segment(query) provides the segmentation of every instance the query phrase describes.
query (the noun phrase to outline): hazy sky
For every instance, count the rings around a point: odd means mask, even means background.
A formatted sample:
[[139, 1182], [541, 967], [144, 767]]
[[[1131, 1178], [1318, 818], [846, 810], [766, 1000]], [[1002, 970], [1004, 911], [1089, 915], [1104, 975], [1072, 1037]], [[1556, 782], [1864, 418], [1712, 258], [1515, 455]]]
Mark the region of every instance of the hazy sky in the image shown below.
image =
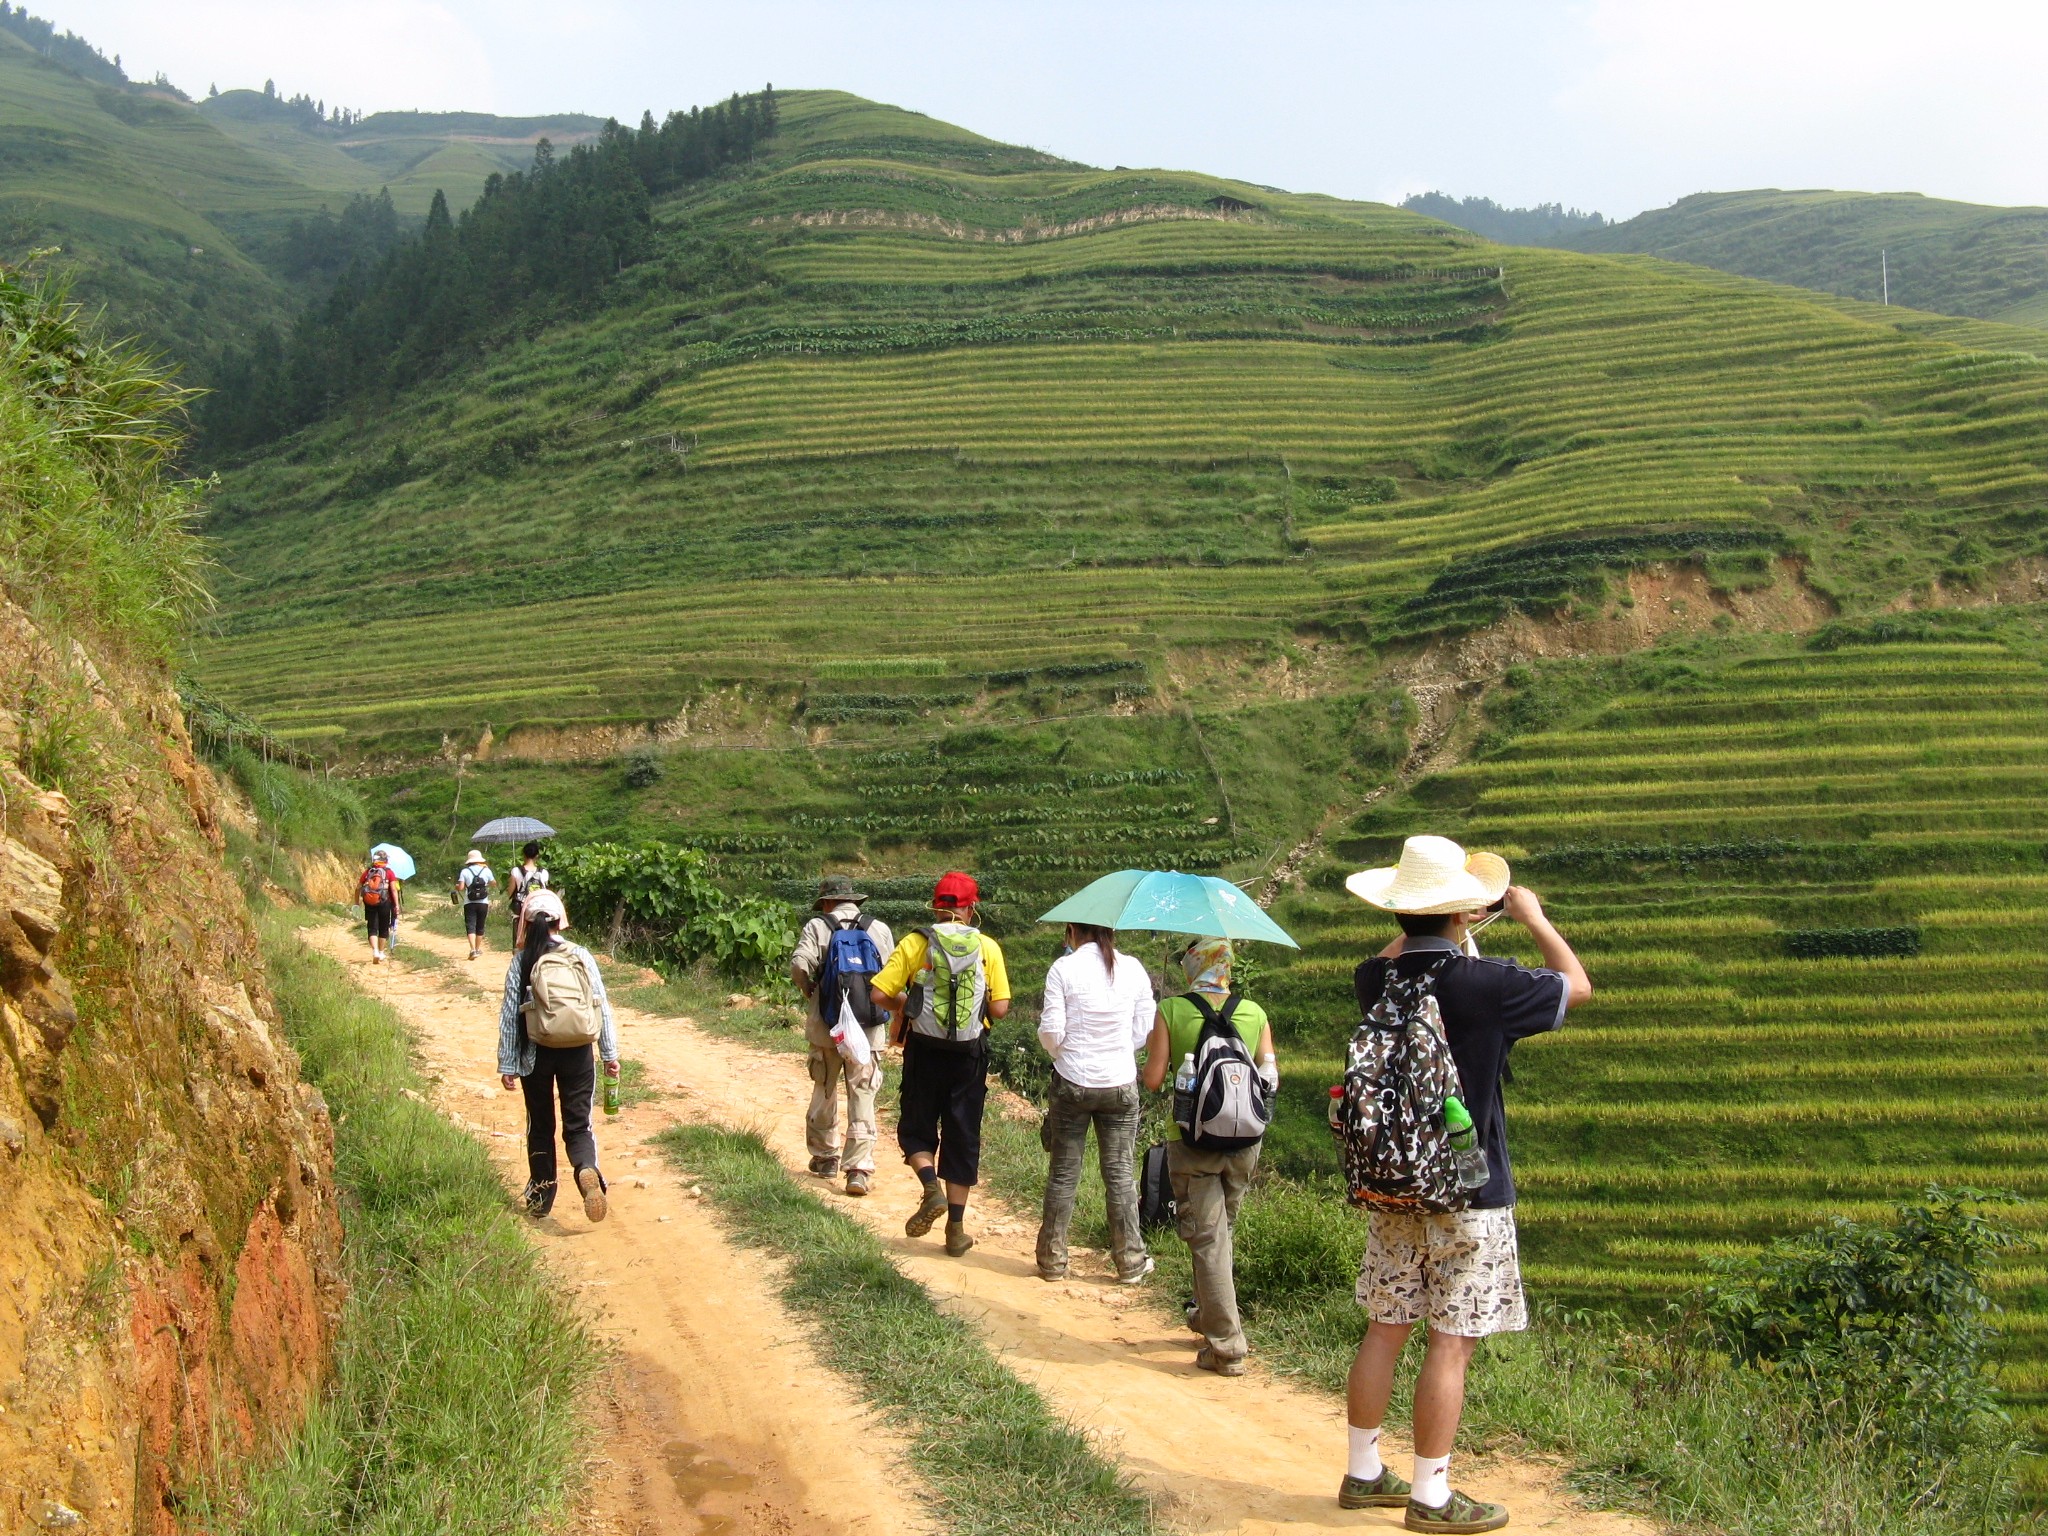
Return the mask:
[[1853, 0], [1421, 0], [1027, 3], [616, 0], [30, 0], [31, 8], [84, 35], [142, 77], [161, 70], [189, 94], [263, 83], [360, 108], [463, 108], [509, 114], [578, 110], [635, 120], [762, 84], [842, 88], [1093, 164], [1192, 168], [1294, 189], [1389, 201], [1430, 188], [1521, 204], [1554, 200], [1624, 216], [1695, 191], [1763, 186], [1911, 190], [1981, 202], [2048, 204], [2048, 0]]

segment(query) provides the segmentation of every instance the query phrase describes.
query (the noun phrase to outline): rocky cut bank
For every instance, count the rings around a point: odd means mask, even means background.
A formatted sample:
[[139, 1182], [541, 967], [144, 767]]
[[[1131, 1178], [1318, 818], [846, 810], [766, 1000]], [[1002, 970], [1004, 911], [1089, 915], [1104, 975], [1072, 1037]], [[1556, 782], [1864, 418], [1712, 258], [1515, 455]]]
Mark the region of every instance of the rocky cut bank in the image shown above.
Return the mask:
[[342, 1304], [342, 1259], [329, 1116], [279, 1035], [248, 908], [223, 863], [220, 786], [194, 755], [165, 659], [200, 558], [185, 532], [190, 491], [169, 479], [177, 395], [132, 358], [83, 338], [75, 315], [0, 271], [0, 1533], [69, 1529], [171, 1533], [197, 1526], [206, 1481], [296, 1422], [323, 1377]]

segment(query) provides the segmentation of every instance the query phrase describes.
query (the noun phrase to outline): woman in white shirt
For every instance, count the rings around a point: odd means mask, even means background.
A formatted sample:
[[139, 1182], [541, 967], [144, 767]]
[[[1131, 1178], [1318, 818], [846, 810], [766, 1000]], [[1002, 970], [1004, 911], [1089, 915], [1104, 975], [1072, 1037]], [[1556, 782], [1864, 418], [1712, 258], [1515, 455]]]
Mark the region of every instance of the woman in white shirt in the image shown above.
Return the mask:
[[1052, 1282], [1068, 1274], [1067, 1239], [1090, 1125], [1095, 1128], [1111, 1236], [1111, 1250], [1120, 1283], [1137, 1284], [1154, 1269], [1140, 1229], [1133, 1165], [1141, 1110], [1135, 1052], [1147, 1039], [1156, 1013], [1151, 981], [1144, 964], [1115, 948], [1115, 934], [1107, 928], [1069, 924], [1067, 930], [1068, 951], [1055, 961], [1047, 974], [1038, 1035], [1055, 1068], [1043, 1135], [1050, 1162], [1036, 1255], [1039, 1277]]

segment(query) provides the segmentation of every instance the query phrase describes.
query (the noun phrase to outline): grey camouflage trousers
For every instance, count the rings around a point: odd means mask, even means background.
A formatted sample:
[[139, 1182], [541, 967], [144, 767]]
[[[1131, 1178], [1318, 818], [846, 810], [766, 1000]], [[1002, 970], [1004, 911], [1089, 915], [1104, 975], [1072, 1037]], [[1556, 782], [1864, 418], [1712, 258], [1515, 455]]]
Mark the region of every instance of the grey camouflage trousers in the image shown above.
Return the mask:
[[1095, 1129], [1111, 1239], [1111, 1253], [1119, 1275], [1130, 1275], [1143, 1268], [1147, 1255], [1140, 1226], [1133, 1164], [1140, 1117], [1139, 1089], [1135, 1083], [1111, 1088], [1083, 1088], [1054, 1074], [1042, 1136], [1050, 1160], [1036, 1253], [1040, 1274], [1062, 1274], [1069, 1266], [1067, 1238], [1081, 1175], [1089, 1127]]

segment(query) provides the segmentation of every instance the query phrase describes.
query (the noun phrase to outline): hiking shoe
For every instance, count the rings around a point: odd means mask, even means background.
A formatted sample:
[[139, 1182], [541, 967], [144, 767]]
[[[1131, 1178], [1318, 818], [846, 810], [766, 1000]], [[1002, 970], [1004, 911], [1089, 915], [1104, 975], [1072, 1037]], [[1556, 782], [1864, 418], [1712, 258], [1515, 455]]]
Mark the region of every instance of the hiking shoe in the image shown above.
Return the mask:
[[1241, 1377], [1247, 1372], [1244, 1359], [1226, 1359], [1218, 1356], [1213, 1349], [1205, 1346], [1198, 1352], [1195, 1363], [1200, 1368], [1225, 1377]]
[[1037, 1275], [1040, 1280], [1049, 1283], [1054, 1283], [1067, 1280], [1069, 1271], [1064, 1268], [1053, 1270], [1041, 1268], [1037, 1270]]
[[1352, 1510], [1373, 1507], [1400, 1507], [1410, 1503], [1411, 1485], [1385, 1466], [1377, 1479], [1368, 1480], [1348, 1475], [1343, 1479], [1337, 1501], [1342, 1509]]
[[974, 1246], [975, 1239], [968, 1234], [962, 1222], [949, 1222], [945, 1230], [945, 1252], [952, 1257], [961, 1257]]
[[940, 1216], [946, 1214], [948, 1203], [943, 1183], [935, 1182], [925, 1190], [919, 1206], [905, 1224], [906, 1236], [919, 1237], [927, 1234]]
[[1128, 1273], [1118, 1275], [1117, 1284], [1131, 1286], [1139, 1285], [1156, 1270], [1156, 1261], [1148, 1254], [1140, 1267]]
[[864, 1170], [853, 1170], [846, 1173], [845, 1192], [848, 1196], [865, 1197], [870, 1191], [871, 1173]]
[[1404, 1526], [1409, 1532], [1454, 1533], [1458, 1536], [1497, 1530], [1509, 1524], [1509, 1512], [1504, 1505], [1474, 1500], [1453, 1489], [1446, 1504], [1435, 1508], [1417, 1503], [1412, 1498], [1407, 1502]]
[[809, 1161], [809, 1171], [814, 1175], [828, 1179], [836, 1176], [839, 1170], [839, 1158], [835, 1156], [813, 1156]]
[[608, 1201], [601, 1177], [596, 1168], [583, 1168], [576, 1173], [577, 1186], [582, 1195], [587, 1219], [594, 1223], [603, 1221], [608, 1213]]
[[529, 1180], [522, 1194], [522, 1206], [526, 1214], [536, 1219], [546, 1216], [551, 1209], [556, 1189], [554, 1181], [540, 1182]]

